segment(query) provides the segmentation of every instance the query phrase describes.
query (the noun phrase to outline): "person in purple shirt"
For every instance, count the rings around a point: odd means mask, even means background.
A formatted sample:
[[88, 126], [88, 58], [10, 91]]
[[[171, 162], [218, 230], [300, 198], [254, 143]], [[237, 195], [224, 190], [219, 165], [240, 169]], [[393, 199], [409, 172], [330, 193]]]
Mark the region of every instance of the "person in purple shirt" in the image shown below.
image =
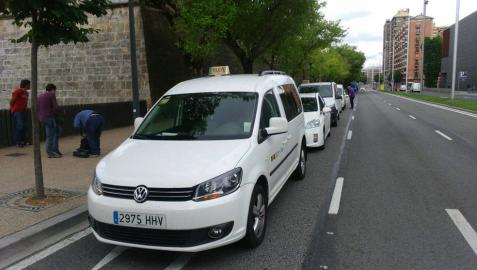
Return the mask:
[[76, 114], [74, 119], [73, 126], [76, 129], [81, 129], [85, 131], [89, 149], [89, 153], [88, 153], [90, 157], [98, 157], [100, 154], [100, 138], [102, 130], [104, 123], [104, 119], [102, 115], [92, 110], [83, 110]]
[[38, 117], [40, 121], [44, 124], [46, 133], [46, 151], [49, 158], [60, 158], [62, 155], [59, 150], [58, 135], [58, 130], [56, 119], [59, 109], [57, 102], [56, 95], [56, 86], [53, 84], [48, 84], [46, 87], [46, 92], [42, 93], [38, 98]]

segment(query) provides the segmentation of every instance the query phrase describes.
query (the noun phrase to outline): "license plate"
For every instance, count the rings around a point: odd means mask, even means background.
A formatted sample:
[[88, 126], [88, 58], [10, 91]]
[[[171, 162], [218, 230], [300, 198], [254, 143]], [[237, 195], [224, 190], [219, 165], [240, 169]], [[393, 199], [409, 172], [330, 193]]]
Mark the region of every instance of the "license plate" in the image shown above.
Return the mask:
[[113, 218], [114, 224], [119, 225], [131, 226], [136, 227], [159, 228], [166, 228], [166, 218], [164, 215], [156, 214], [134, 213], [130, 212], [113, 211]]

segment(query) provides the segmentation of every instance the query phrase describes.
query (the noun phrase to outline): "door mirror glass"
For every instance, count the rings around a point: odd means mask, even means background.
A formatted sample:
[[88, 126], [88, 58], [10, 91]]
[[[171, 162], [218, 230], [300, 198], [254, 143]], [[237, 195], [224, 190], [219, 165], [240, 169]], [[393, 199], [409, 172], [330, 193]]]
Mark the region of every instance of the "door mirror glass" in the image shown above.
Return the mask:
[[134, 130], [136, 131], [143, 121], [145, 119], [142, 117], [137, 117], [139, 118], [135, 118], [134, 123]]
[[272, 135], [276, 134], [285, 133], [288, 131], [288, 122], [286, 118], [282, 117], [271, 117], [269, 123], [269, 127], [265, 129], [268, 135]]

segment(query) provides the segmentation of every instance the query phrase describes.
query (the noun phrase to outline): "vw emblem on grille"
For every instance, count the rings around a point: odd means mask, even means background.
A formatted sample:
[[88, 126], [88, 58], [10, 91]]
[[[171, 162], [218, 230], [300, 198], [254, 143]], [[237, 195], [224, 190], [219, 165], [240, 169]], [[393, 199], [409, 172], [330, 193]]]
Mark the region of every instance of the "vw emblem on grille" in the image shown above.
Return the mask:
[[134, 200], [139, 203], [145, 202], [148, 196], [148, 191], [147, 187], [143, 186], [138, 186], [134, 191]]

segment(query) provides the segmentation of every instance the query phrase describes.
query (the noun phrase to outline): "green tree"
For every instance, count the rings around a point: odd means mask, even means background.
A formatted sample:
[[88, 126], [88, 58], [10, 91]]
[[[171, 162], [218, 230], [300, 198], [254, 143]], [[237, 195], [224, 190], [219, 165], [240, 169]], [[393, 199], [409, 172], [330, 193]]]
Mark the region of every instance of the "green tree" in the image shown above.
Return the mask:
[[437, 87], [437, 81], [441, 68], [442, 52], [441, 48], [442, 44], [442, 37], [436, 37], [434, 38], [426, 38], [425, 48], [424, 65], [425, 82], [425, 86], [432, 87]]
[[394, 73], [394, 82], [398, 84], [402, 82], [403, 78], [402, 72], [399, 70], [395, 70]]
[[88, 35], [97, 31], [95, 29], [88, 27], [88, 13], [98, 17], [107, 14], [107, 9], [110, 4], [108, 0], [3, 0], [3, 7], [0, 5], [0, 13], [9, 16], [13, 17], [13, 24], [19, 27], [23, 27], [28, 30], [24, 35], [12, 41], [15, 42], [31, 42], [31, 106], [32, 122], [35, 177], [36, 198], [45, 198], [40, 147], [40, 135], [38, 118], [37, 113], [38, 74], [37, 59], [38, 50], [41, 45], [46, 47], [61, 43], [66, 44], [72, 42], [88, 42]]
[[374, 77], [374, 81], [377, 82], [382, 83], [383, 81], [383, 76], [380, 74], [375, 74]]
[[296, 35], [319, 10], [322, 6], [315, 0], [273, 0], [247, 1], [231, 0], [226, 2], [215, 0], [198, 1], [186, 0], [180, 0], [178, 18], [176, 28], [182, 38], [183, 36], [181, 47], [195, 58], [207, 56], [220, 42], [230, 48], [239, 59], [245, 73], [252, 73], [255, 62], [274, 46], [283, 42], [288, 38]]
[[352, 81], [356, 81], [360, 80], [362, 71], [366, 58], [363, 52], [357, 51], [356, 47], [345, 44], [337, 47], [337, 51], [343, 58], [346, 62], [348, 67], [349, 73], [348, 77], [344, 78], [344, 83], [347, 84], [351, 83]]
[[315, 50], [311, 55], [312, 64], [312, 74], [320, 81], [330, 81], [341, 82], [349, 76], [349, 72], [348, 65], [346, 61], [338, 52], [336, 48], [328, 48], [323, 50], [319, 49]]

